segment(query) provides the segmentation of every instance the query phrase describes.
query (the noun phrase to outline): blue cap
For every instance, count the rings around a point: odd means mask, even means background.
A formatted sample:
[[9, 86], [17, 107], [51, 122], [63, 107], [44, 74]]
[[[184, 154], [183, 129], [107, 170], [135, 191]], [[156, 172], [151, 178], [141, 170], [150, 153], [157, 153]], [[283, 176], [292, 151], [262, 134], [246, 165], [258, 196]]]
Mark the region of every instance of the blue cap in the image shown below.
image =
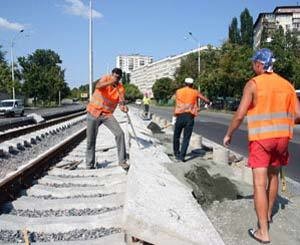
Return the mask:
[[255, 53], [252, 58], [252, 61], [256, 62], [257, 61], [263, 64], [264, 66], [264, 70], [268, 72], [272, 72], [273, 70], [273, 64], [275, 61], [275, 59], [273, 53], [270, 49], [264, 48], [255, 52]]

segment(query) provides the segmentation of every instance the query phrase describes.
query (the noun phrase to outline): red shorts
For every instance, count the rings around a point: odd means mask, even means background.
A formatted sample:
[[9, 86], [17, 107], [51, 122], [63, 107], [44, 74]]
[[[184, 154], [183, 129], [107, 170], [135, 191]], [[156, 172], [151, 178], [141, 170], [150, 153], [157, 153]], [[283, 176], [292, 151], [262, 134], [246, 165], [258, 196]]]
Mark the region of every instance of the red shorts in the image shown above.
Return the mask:
[[267, 167], [271, 166], [276, 167], [287, 165], [289, 156], [288, 149], [289, 137], [285, 137], [283, 138], [275, 138], [253, 141], [249, 142], [249, 150], [248, 167], [254, 168], [263, 167]]

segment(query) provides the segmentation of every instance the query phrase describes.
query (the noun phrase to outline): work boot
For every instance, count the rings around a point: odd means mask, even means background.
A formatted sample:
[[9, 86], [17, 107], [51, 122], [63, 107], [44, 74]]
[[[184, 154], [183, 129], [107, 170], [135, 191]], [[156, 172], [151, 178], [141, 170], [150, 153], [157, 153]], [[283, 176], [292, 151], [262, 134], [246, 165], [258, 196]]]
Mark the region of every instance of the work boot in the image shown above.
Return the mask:
[[130, 167], [130, 165], [125, 161], [121, 163], [119, 163], [119, 167], [120, 166], [126, 171], [128, 171]]
[[94, 169], [95, 169], [95, 166], [93, 165], [86, 165], [85, 169], [89, 170]]

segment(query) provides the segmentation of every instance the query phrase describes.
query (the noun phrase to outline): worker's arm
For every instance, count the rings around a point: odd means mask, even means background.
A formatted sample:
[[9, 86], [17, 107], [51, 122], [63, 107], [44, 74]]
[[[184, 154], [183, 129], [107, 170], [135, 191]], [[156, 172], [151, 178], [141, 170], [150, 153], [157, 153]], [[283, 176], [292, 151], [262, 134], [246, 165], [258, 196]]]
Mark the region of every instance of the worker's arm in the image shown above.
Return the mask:
[[295, 116], [295, 122], [296, 124], [300, 124], [300, 103], [298, 98], [296, 98], [296, 102], [295, 107], [296, 110], [294, 111], [296, 111]]
[[252, 79], [248, 81], [244, 88], [243, 93], [243, 95], [239, 106], [231, 122], [223, 141], [224, 146], [228, 146], [230, 144], [231, 138], [234, 132], [240, 125], [243, 121], [244, 118], [247, 113], [248, 109], [253, 101], [255, 89], [256, 86]]
[[94, 88], [99, 89], [100, 89], [107, 86], [114, 84], [116, 82], [112, 79], [108, 79], [110, 78], [107, 76], [105, 76], [103, 77], [97, 81], [96, 87]]
[[202, 101], [203, 99], [208, 105], [210, 102], [210, 100], [205, 97], [202, 93], [198, 92], [198, 99], [199, 97]]

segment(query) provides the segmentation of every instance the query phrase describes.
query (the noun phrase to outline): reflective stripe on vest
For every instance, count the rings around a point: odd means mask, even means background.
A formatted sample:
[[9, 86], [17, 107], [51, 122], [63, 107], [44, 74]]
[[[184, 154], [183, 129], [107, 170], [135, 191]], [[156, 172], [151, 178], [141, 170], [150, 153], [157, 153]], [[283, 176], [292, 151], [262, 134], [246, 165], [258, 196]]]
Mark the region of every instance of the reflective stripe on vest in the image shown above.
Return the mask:
[[112, 112], [114, 111], [118, 103], [113, 103], [115, 102], [111, 101], [103, 96], [99, 93], [94, 93], [93, 95], [90, 103], [91, 103], [97, 106], [98, 107], [100, 107], [109, 111]]
[[267, 133], [271, 132], [288, 131], [290, 135], [291, 134], [293, 133], [293, 127], [290, 125], [283, 124], [279, 125], [263, 126], [262, 127], [254, 128], [249, 129], [249, 134], [251, 135]]
[[249, 123], [252, 122], [260, 121], [265, 120], [282, 119], [289, 118], [287, 119], [294, 120], [294, 118], [293, 114], [285, 112], [277, 112], [279, 113], [274, 113], [258, 115], [249, 115], [247, 116], [247, 120]]

